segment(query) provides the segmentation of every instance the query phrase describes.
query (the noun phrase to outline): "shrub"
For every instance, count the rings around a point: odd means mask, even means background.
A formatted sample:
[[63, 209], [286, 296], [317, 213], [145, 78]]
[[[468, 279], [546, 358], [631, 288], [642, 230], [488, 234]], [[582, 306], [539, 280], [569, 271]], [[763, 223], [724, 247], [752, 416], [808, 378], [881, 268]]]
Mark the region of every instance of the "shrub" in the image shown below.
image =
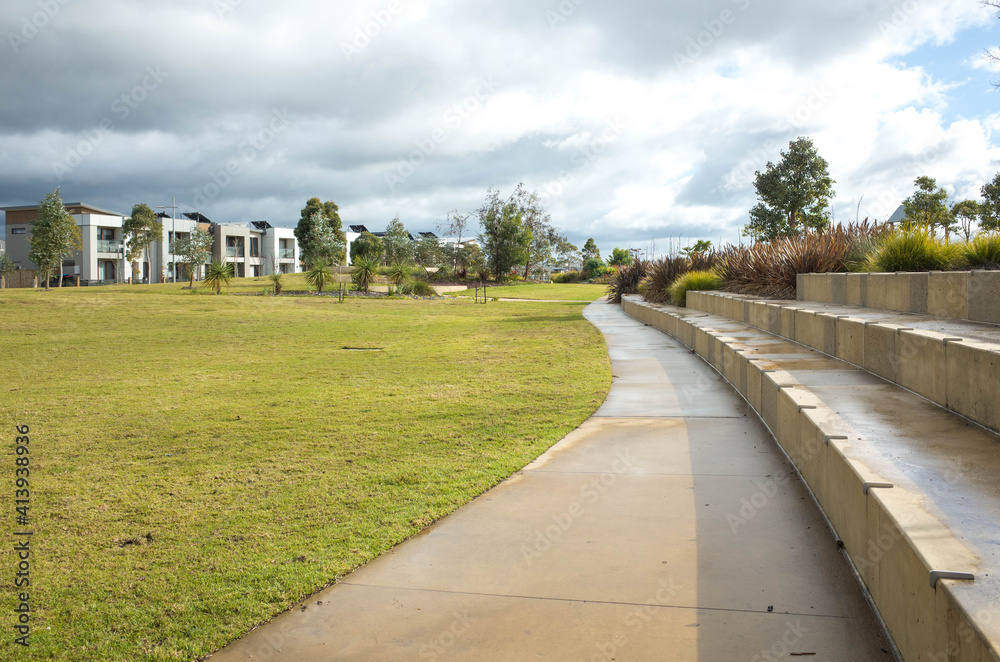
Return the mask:
[[590, 258], [585, 261], [581, 271], [584, 278], [588, 280], [592, 278], [595, 278], [607, 273], [608, 269], [607, 265], [599, 258]]
[[399, 292], [402, 294], [420, 297], [428, 297], [437, 296], [436, 292], [428, 282], [423, 280], [415, 280], [406, 283], [401, 286]]
[[636, 259], [632, 263], [618, 267], [612, 272], [608, 288], [607, 301], [620, 304], [624, 295], [638, 293], [638, 283], [645, 277], [648, 263], [641, 259]]
[[430, 276], [432, 280], [439, 282], [449, 281], [452, 280], [452, 271], [446, 266], [440, 266], [437, 271]]
[[995, 270], [1000, 269], [1000, 232], [990, 234], [981, 234], [969, 241], [957, 246], [958, 253], [969, 268]]
[[584, 278], [580, 271], [566, 271], [568, 272], [557, 273], [552, 275], [551, 280], [554, 283], [578, 283], [585, 279]]
[[686, 303], [686, 294], [690, 291], [719, 290], [723, 285], [723, 279], [714, 271], [690, 271], [679, 276], [669, 288], [669, 293], [674, 305], [684, 307]]
[[910, 227], [899, 229], [880, 238], [865, 265], [866, 271], [881, 272], [894, 272], [898, 271], [917, 272], [937, 270], [947, 270], [956, 264], [960, 258], [958, 246], [941, 243], [928, 229]]

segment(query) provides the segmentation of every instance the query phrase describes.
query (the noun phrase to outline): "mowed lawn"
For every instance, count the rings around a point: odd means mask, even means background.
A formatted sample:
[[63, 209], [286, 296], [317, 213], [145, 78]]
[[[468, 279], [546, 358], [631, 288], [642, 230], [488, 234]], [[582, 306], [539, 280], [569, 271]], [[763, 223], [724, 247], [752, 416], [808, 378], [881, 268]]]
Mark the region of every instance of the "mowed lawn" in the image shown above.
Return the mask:
[[15, 425], [30, 425], [32, 635], [27, 650], [13, 643], [15, 555], [10, 542], [0, 552], [4, 622], [0, 659], [121, 660], [194, 659], [212, 652], [503, 480], [586, 419], [602, 402], [612, 381], [604, 342], [575, 303], [510, 303], [477, 305], [467, 300], [349, 300], [341, 305], [331, 298], [191, 295], [174, 285], [67, 289], [62, 291], [0, 290], [1, 428], [6, 436], [0, 470], [6, 531], [21, 531], [14, 518]]
[[[593, 301], [607, 295], [607, 286], [587, 283], [571, 284], [537, 283], [492, 287], [488, 287], [486, 291], [488, 297], [539, 300]], [[475, 289], [457, 293], [452, 296], [460, 297], [475, 297]]]

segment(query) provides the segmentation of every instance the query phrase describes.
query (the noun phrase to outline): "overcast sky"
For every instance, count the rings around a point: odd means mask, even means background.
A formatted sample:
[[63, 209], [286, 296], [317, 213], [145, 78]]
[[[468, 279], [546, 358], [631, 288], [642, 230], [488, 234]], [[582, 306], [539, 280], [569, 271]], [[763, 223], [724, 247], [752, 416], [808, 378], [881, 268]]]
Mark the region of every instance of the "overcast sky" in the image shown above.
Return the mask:
[[0, 206], [32, 204], [59, 185], [64, 198], [127, 213], [135, 202], [177, 206], [221, 222], [261, 220], [291, 227], [310, 196], [338, 202], [344, 224], [362, 223], [378, 231], [397, 214], [410, 231], [433, 230], [450, 210], [475, 211], [490, 186], [509, 192], [521, 181], [539, 193], [557, 225], [579, 246], [592, 235], [606, 255], [613, 246], [648, 248], [654, 240], [657, 254], [697, 238], [735, 242], [754, 202], [753, 175], [798, 136], [811, 136], [836, 181], [835, 219], [887, 218], [922, 173], [936, 178], [957, 199], [978, 196], [979, 187], [1000, 169], [1000, 95], [991, 84], [1000, 74], [984, 64], [983, 50], [1000, 44], [996, 14], [975, 0], [839, 0], [709, 0], [695, 3], [640, 0], [509, 0], [487, 3], [449, 0], [289, 1], [235, 0], [5, 0], [0, 7]]

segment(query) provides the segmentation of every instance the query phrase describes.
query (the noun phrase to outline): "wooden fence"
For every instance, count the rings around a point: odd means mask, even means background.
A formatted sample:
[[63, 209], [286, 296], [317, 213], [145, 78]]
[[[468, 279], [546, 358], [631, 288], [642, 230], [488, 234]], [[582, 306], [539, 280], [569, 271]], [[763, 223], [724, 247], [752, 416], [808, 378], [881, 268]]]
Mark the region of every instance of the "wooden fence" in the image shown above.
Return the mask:
[[38, 275], [38, 271], [29, 269], [21, 269], [6, 273], [0, 278], [3, 288], [30, 288], [35, 286], [35, 280]]

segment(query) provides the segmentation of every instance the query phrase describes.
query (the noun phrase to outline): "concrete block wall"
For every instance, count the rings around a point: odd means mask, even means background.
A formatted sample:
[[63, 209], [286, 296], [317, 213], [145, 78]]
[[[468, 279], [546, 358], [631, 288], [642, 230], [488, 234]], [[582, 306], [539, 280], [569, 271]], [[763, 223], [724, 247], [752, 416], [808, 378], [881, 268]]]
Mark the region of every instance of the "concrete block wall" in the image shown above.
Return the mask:
[[[717, 314], [802, 344], [862, 368], [880, 377], [921, 395], [994, 431], [1000, 431], [1000, 344], [983, 343], [888, 323], [867, 321], [825, 312], [820, 305], [813, 309], [807, 304], [763, 302], [721, 292], [693, 292], [688, 294], [688, 310]], [[901, 301], [937, 275], [929, 274], [927, 279], [895, 280], [895, 292], [888, 298]], [[868, 284], [880, 283], [879, 274], [868, 274]]]
[[797, 300], [808, 302], [842, 304], [910, 313], [924, 314], [1000, 324], [1000, 271], [976, 270], [953, 272], [898, 273], [799, 274], [797, 280]]
[[[767, 359], [747, 359], [745, 342], [732, 337], [735, 330], [717, 331], [713, 328], [725, 327], [725, 320], [687, 310], [647, 304], [637, 297], [626, 297], [622, 304], [623, 312], [671, 334], [718, 368], [762, 418], [814, 494], [859, 573], [905, 661], [1000, 662], [1000, 624], [979, 613], [972, 615], [960, 599], [961, 585], [944, 579], [931, 588], [930, 571], [944, 567], [974, 567], [978, 560], [931, 511], [922, 506], [923, 496], [901, 487], [864, 490], [864, 483], [887, 481], [850, 456], [851, 440], [861, 435], [844, 424], [839, 417], [791, 373], [775, 369]], [[831, 322], [819, 315], [805, 316], [797, 310], [796, 330], [829, 344]], [[855, 320], [834, 317], [833, 329], [845, 328], [852, 338], [862, 338], [870, 328]], [[895, 347], [901, 330], [886, 325], [872, 331], [884, 345]], [[763, 303], [743, 314], [760, 322], [776, 318]], [[728, 305], [701, 297], [706, 293], [690, 293], [687, 302], [722, 309]], [[938, 340], [930, 336], [921, 340], [933, 344]], [[833, 333], [847, 344], [849, 336]], [[946, 353], [951, 344], [942, 344]]]

